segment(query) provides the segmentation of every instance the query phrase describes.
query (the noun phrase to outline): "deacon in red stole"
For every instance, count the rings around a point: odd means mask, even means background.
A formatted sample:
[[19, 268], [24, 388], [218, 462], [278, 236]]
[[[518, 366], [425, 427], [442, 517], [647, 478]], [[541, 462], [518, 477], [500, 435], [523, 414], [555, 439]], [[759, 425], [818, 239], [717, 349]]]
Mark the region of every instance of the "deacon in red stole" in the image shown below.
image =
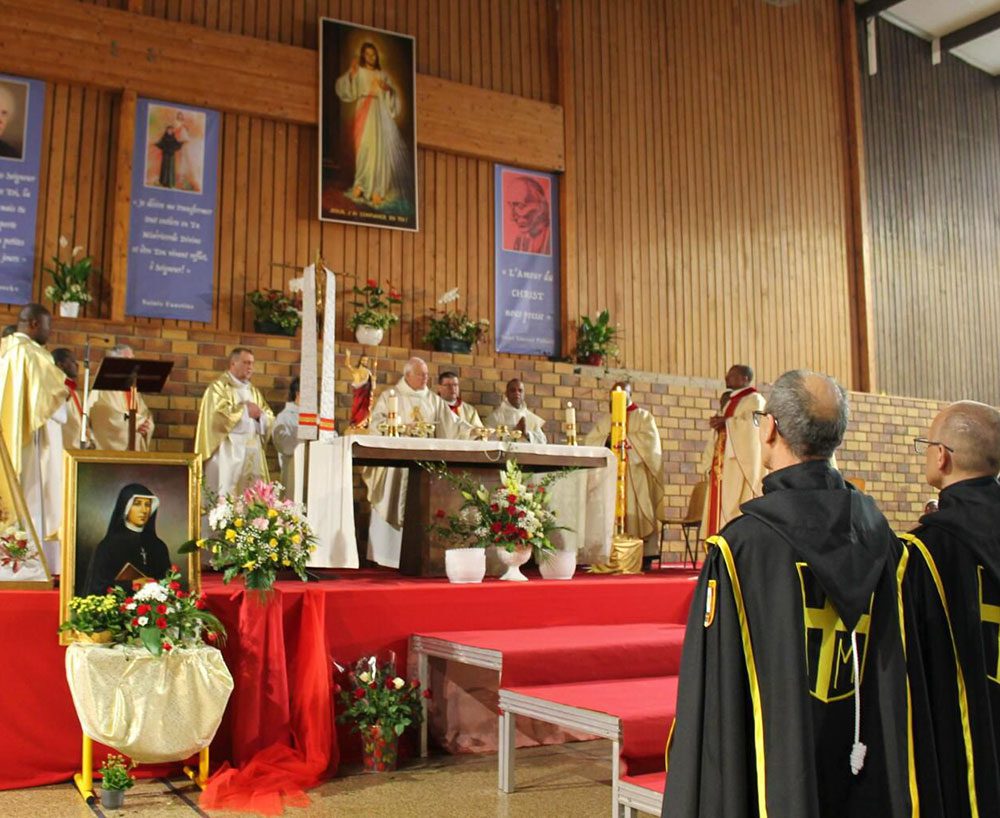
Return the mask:
[[926, 482], [940, 491], [938, 511], [921, 517], [919, 526], [904, 538], [910, 554], [902, 588], [914, 620], [906, 632], [913, 689], [925, 688], [930, 701], [931, 719], [914, 722], [921, 783], [935, 780], [923, 767], [939, 768], [943, 808], [936, 813], [947, 816], [1000, 815], [1000, 572], [1000, 417], [996, 408], [964, 400], [950, 405], [938, 414], [924, 438], [916, 438], [915, 447], [924, 454]]
[[709, 484], [703, 516], [701, 535], [703, 539], [718, 533], [725, 524], [740, 514], [740, 506], [747, 501], [760, 495], [764, 471], [761, 461], [760, 443], [753, 422], [754, 412], [762, 410], [765, 401], [752, 384], [754, 375], [752, 368], [746, 365], [734, 365], [727, 371], [725, 382], [730, 394], [720, 413], [709, 420], [714, 436], [703, 456], [701, 471], [706, 474]]
[[764, 496], [745, 503], [739, 516], [714, 537], [694, 595], [683, 648], [675, 723], [668, 745], [668, 768], [662, 815], [671, 818], [841, 818], [845, 816], [914, 817], [917, 790], [909, 755], [911, 719], [897, 577], [902, 574], [907, 554], [872, 499], [847, 484], [829, 461], [845, 432], [849, 411], [845, 391], [830, 377], [806, 371], [792, 371], [776, 380], [759, 427], [763, 462], [771, 471], [763, 482]]

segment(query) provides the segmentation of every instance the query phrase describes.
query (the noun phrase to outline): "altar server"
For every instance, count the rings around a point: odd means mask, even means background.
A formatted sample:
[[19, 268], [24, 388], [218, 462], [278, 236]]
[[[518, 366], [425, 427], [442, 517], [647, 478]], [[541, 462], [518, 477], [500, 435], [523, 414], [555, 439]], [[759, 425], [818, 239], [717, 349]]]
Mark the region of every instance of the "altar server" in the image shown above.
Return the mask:
[[275, 416], [258, 388], [251, 384], [255, 359], [252, 351], [243, 347], [235, 347], [230, 354], [228, 371], [207, 387], [201, 402], [194, 450], [203, 456], [205, 485], [212, 493], [227, 494], [242, 490], [258, 479], [269, 479], [264, 450]]
[[51, 354], [44, 348], [51, 331], [51, 315], [43, 305], [32, 303], [21, 308], [16, 332], [3, 339], [0, 355], [0, 427], [6, 440], [14, 470], [18, 475], [35, 531], [42, 543], [50, 571], [58, 572], [60, 564], [59, 529], [62, 517], [63, 438], [61, 428], [68, 419], [67, 402], [70, 394], [62, 371], [55, 366]]
[[490, 415], [486, 422], [487, 427], [496, 428], [504, 426], [511, 430], [520, 430], [523, 439], [530, 443], [543, 444], [547, 442], [543, 428], [545, 421], [527, 408], [524, 399], [525, 391], [522, 381], [515, 377], [507, 383], [504, 397], [499, 405]]

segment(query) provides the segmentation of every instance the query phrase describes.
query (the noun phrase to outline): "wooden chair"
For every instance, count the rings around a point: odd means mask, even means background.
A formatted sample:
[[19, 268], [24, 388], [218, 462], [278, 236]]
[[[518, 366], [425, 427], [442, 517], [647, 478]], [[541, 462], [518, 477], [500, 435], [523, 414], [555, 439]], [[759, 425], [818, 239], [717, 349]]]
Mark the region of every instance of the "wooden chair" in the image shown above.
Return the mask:
[[[708, 487], [708, 480], [702, 480], [693, 486], [689, 499], [688, 507], [685, 516], [678, 518], [665, 518], [661, 520], [660, 545], [662, 566], [662, 551], [667, 527], [671, 525], [680, 525], [685, 543], [685, 559], [690, 559], [692, 568], [696, 567], [697, 558], [699, 549], [699, 534]], [[693, 533], [694, 539], [692, 544], [691, 538]]]

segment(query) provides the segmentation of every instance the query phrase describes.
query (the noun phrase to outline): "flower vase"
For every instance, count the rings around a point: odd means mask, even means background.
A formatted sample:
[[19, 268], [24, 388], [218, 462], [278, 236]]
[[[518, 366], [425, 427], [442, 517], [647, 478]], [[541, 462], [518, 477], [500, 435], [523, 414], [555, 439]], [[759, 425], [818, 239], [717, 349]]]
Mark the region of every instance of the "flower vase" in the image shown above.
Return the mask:
[[398, 737], [392, 729], [385, 729], [379, 724], [359, 727], [362, 739], [364, 768], [366, 772], [384, 772], [396, 770], [398, 761]]
[[501, 580], [512, 581], [528, 581], [528, 577], [524, 576], [520, 570], [520, 566], [527, 562], [531, 555], [531, 547], [515, 547], [514, 550], [510, 551], [503, 547], [497, 545], [496, 550], [501, 563], [507, 567], [506, 571], [500, 578]]
[[103, 808], [111, 810], [119, 810], [123, 808], [125, 795], [125, 791], [120, 789], [106, 789], [102, 787], [100, 800]]
[[467, 354], [471, 352], [471, 343], [462, 339], [448, 338], [439, 338], [434, 345], [436, 351], [439, 351], [452, 353]]
[[384, 335], [384, 329], [363, 324], [356, 327], [355, 332], [356, 339], [359, 344], [370, 346], [376, 346], [380, 344]]
[[75, 640], [83, 643], [98, 644], [110, 644], [113, 636], [111, 630], [104, 630], [89, 633], [78, 631], [74, 631], [74, 636]]
[[59, 302], [59, 313], [60, 317], [77, 318], [79, 315], [80, 303], [76, 302]]
[[485, 548], [472, 547], [470, 548], [453, 548], [445, 551], [445, 571], [450, 582], [455, 584], [482, 583], [486, 570], [486, 555]]
[[569, 580], [573, 578], [576, 566], [577, 554], [575, 550], [558, 550], [553, 552], [539, 554], [538, 559], [539, 570], [543, 579], [552, 580]]

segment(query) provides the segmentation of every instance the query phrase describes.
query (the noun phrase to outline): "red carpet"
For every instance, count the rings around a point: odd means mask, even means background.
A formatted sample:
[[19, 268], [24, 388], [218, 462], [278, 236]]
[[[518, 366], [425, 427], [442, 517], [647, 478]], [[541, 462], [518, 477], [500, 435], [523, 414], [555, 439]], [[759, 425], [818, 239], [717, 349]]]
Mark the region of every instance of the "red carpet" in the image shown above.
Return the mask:
[[666, 776], [665, 772], [662, 771], [654, 773], [649, 773], [635, 776], [629, 775], [622, 776], [621, 780], [640, 787], [658, 792], [662, 794], [665, 788]]
[[[340, 579], [318, 583], [279, 582], [267, 621], [267, 638], [252, 635], [259, 622], [240, 586], [224, 587], [215, 575], [204, 579], [211, 607], [225, 623], [231, 637], [224, 653], [237, 685], [212, 752], [213, 770], [226, 761], [245, 767], [256, 753], [270, 746], [286, 747], [301, 766], [301, 784], [336, 774], [338, 757], [353, 761], [361, 756], [358, 739], [343, 727], [331, 730], [329, 709], [330, 659], [346, 665], [363, 655], [387, 649], [396, 650], [400, 669], [405, 669], [409, 634], [464, 629], [530, 628], [538, 632], [549, 626], [685, 622], [694, 585], [692, 572], [667, 571], [641, 576], [581, 576], [570, 582], [549, 583], [536, 578], [526, 583], [488, 581], [481, 585], [451, 585], [444, 581], [401, 577], [390, 571], [339, 572]], [[0, 768], [0, 789], [24, 787], [69, 780], [80, 763], [80, 732], [65, 679], [63, 649], [57, 644], [58, 591], [6, 591], [0, 609], [0, 649], [9, 665], [0, 715], [0, 736], [5, 750]]]
[[615, 715], [621, 719], [622, 729], [621, 755], [624, 763], [623, 769], [633, 774], [663, 771], [665, 748], [670, 726], [674, 718], [677, 694], [677, 676], [654, 678], [635, 678], [515, 687], [505, 684], [503, 688], [520, 694], [590, 711]]

